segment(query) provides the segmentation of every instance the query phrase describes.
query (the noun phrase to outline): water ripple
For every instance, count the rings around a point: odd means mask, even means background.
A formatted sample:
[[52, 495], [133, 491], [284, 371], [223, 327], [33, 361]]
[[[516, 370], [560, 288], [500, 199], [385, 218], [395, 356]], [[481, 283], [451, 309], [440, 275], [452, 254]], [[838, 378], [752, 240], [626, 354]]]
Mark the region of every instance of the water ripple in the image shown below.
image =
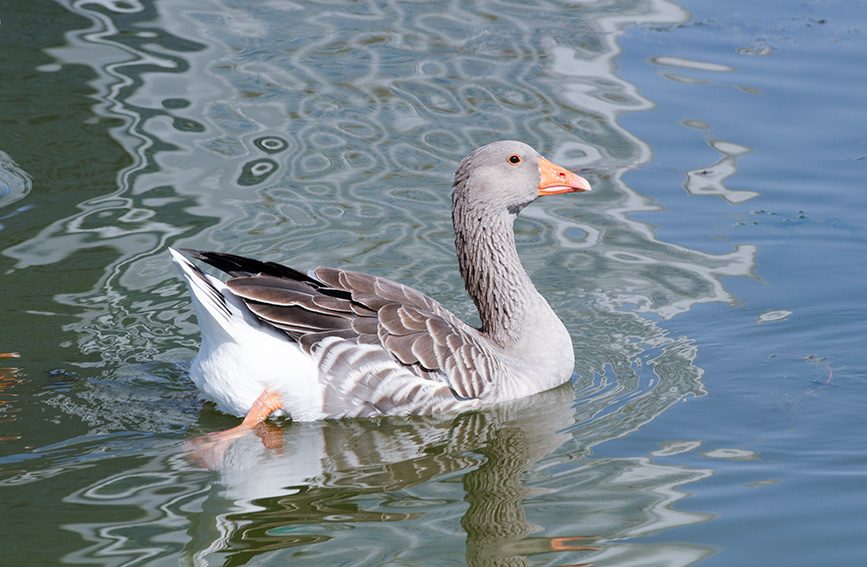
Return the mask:
[[12, 159], [4, 152], [0, 151], [0, 209], [5, 207], [25, 197], [32, 190], [32, 182], [29, 175], [18, 167]]
[[[56, 293], [53, 299], [76, 315], [66, 329], [77, 337], [79, 353], [98, 361], [80, 364], [82, 378], [63, 391], [45, 393], [45, 404], [80, 420], [90, 431], [67, 447], [46, 447], [36, 457], [20, 454], [24, 471], [6, 484], [33, 482], [70, 471], [70, 452], [113, 463], [66, 496], [79, 507], [118, 506], [117, 517], [66, 525], [88, 543], [66, 560], [102, 564], [156, 564], [174, 559], [245, 563], [262, 552], [287, 560], [290, 549], [340, 562], [340, 548], [403, 564], [429, 556], [430, 535], [419, 537], [419, 527], [466, 528], [466, 559], [479, 565], [488, 558], [527, 564], [527, 555], [552, 551], [553, 537], [536, 537], [527, 513], [548, 517], [558, 505], [581, 511], [587, 502], [610, 500], [632, 524], [574, 524], [570, 537], [605, 535], [577, 560], [635, 557], [638, 547], [610, 542], [704, 519], [701, 515], [672, 511], [684, 484], [707, 476], [707, 470], [666, 468], [644, 460], [592, 460], [591, 447], [634, 430], [682, 400], [705, 394], [695, 344], [640, 314], [669, 318], [705, 302], [735, 302], [722, 277], [753, 277], [755, 249], [746, 245], [714, 255], [659, 240], [652, 226], [633, 217], [660, 207], [623, 181], [625, 169], [649, 162], [651, 149], [620, 125], [623, 114], [652, 108], [636, 87], [617, 76], [615, 62], [623, 27], [638, 22], [675, 23], [686, 16], [677, 5], [664, 1], [611, 0], [586, 5], [544, 0], [536, 3], [324, 2], [309, 5], [233, 0], [186, 0], [145, 6], [134, 2], [73, 2], [68, 7], [92, 26], [67, 36], [67, 45], [50, 51], [59, 66], [86, 66], [95, 74], [93, 118], [119, 124], [108, 132], [128, 158], [111, 187], [89, 196], [2, 252], [16, 261], [13, 272], [43, 265], [62, 273], [76, 269], [85, 251], [104, 269], [86, 285]], [[286, 458], [267, 449], [254, 436], [233, 446], [213, 473], [191, 465], [159, 431], [219, 428], [222, 418], [198, 407], [182, 363], [191, 357], [198, 337], [186, 292], [168, 264], [167, 245], [220, 249], [308, 267], [339, 264], [400, 280], [429, 293], [471, 321], [476, 317], [457, 273], [448, 208], [452, 172], [462, 156], [483, 143], [505, 138], [523, 139], [562, 165], [584, 169], [596, 189], [590, 194], [542, 200], [523, 212], [515, 232], [528, 271], [573, 333], [577, 361], [574, 382], [544, 398], [462, 417], [288, 426], [272, 435]], [[711, 144], [722, 156], [711, 175], [690, 174], [687, 189], [736, 201], [750, 194], [725, 190], [723, 182], [743, 150], [717, 139]], [[369, 522], [407, 543], [386, 559], [370, 542]], [[131, 435], [144, 449], [146, 464], [127, 455]], [[683, 557], [696, 562], [708, 550], [684, 546]], [[561, 475], [569, 475], [569, 487], [586, 487], [580, 496], [564, 491]]]

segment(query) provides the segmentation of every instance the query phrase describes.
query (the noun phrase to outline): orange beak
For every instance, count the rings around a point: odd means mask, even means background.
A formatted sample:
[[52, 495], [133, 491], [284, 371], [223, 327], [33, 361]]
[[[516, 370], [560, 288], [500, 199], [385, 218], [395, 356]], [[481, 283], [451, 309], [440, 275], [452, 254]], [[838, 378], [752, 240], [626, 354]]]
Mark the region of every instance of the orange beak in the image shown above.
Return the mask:
[[591, 187], [588, 181], [572, 172], [553, 163], [543, 158], [539, 158], [539, 167], [541, 176], [541, 180], [539, 186], [539, 195], [548, 195], [572, 192], [579, 192], [590, 191]]

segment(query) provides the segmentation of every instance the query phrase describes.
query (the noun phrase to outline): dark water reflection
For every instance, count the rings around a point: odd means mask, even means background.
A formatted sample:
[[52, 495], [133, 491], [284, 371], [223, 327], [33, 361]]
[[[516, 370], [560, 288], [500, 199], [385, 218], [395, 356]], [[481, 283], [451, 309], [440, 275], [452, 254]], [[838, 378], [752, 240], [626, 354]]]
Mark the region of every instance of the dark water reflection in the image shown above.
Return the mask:
[[[551, 1], [534, 3], [322, 2], [311, 5], [203, 0], [132, 2], [42, 2], [22, 16], [17, 43], [44, 46], [21, 57], [30, 64], [18, 83], [39, 93], [72, 91], [64, 101], [44, 96], [36, 105], [4, 105], [4, 116], [30, 116], [16, 131], [17, 147], [5, 137], [0, 158], [0, 267], [7, 320], [28, 320], [4, 331], [2, 350], [22, 353], [15, 367], [0, 372], [1, 393], [19, 394], [6, 408], [0, 489], [36, 522], [65, 532], [47, 552], [57, 561], [110, 565], [155, 565], [179, 557], [182, 563], [240, 565], [260, 556], [272, 563], [289, 560], [378, 564], [465, 556], [471, 565], [526, 564], [530, 555], [559, 551], [572, 562], [664, 557], [667, 565], [691, 564], [711, 551], [670, 542], [638, 545], [625, 541], [707, 518], [675, 510], [682, 485], [706, 477], [710, 471], [665, 466], [643, 459], [592, 459], [592, 446], [626, 435], [687, 397], [704, 395], [694, 344], [657, 324], [702, 303], [736, 301], [720, 280], [725, 276], [753, 277], [756, 247], [743, 245], [712, 255], [656, 239], [653, 227], [632, 217], [660, 207], [624, 182], [625, 169], [648, 163], [652, 150], [619, 124], [620, 116], [653, 106], [613, 70], [621, 31], [632, 23], [677, 23], [688, 16], [678, 5], [662, 0], [613, 0], [585, 5]], [[230, 422], [200, 407], [184, 370], [199, 338], [185, 289], [168, 265], [167, 245], [220, 249], [308, 266], [342, 264], [407, 282], [472, 318], [456, 269], [448, 220], [448, 186], [456, 162], [475, 146], [502, 137], [526, 140], [558, 163], [587, 170], [596, 191], [580, 199], [551, 199], [522, 213], [517, 235], [527, 269], [574, 335], [578, 363], [573, 384], [519, 403], [463, 416], [289, 425], [269, 431], [269, 450], [256, 435], [235, 442], [211, 472], [191, 463], [179, 441]], [[696, 172], [687, 188], [738, 202], [750, 196], [725, 189], [725, 177], [746, 150], [722, 143], [717, 179]], [[23, 524], [9, 531], [27, 545], [34, 537]], [[64, 510], [50, 518], [36, 509], [60, 501]], [[46, 31], [33, 23], [51, 19]]]

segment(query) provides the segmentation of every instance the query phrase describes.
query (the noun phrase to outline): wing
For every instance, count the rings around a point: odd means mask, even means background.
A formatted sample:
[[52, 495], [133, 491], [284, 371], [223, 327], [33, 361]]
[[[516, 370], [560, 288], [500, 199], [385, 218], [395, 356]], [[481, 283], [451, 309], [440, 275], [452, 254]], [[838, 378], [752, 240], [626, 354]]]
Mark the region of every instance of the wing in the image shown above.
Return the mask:
[[484, 338], [474, 329], [463, 322], [438, 302], [412, 288], [388, 279], [334, 268], [317, 268], [312, 274], [332, 288], [350, 292], [353, 300], [375, 312], [376, 328], [376, 341], [395, 359], [422, 377], [445, 382], [459, 398], [468, 399], [481, 398], [494, 381], [494, 377], [503, 370], [500, 362]]
[[438, 302], [409, 287], [387, 279], [345, 270], [320, 267], [309, 275], [273, 262], [262, 262], [228, 254], [184, 250], [189, 254], [234, 276], [226, 285], [244, 301], [250, 310], [264, 322], [283, 331], [310, 354], [328, 337], [341, 338], [357, 344], [377, 346], [418, 377], [445, 384], [458, 399], [476, 399], [484, 396], [503, 369], [492, 348], [478, 332], [461, 321]]

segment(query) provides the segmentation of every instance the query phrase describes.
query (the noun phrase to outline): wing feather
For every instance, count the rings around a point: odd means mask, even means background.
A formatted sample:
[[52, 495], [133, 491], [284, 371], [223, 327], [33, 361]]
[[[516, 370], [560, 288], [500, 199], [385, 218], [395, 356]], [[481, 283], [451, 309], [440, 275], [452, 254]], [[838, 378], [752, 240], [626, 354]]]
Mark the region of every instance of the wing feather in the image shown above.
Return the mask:
[[[275, 263], [250, 260], [242, 257], [211, 252], [191, 252], [193, 256], [235, 276], [227, 281], [227, 285], [261, 321], [285, 332], [308, 353], [314, 352], [331, 337], [362, 345], [379, 346], [388, 357], [422, 380], [440, 383], [458, 399], [468, 400], [483, 397], [493, 375], [503, 371], [491, 345], [478, 332], [461, 321], [438, 302], [412, 288], [384, 278], [334, 268], [320, 267], [307, 274]], [[417, 399], [418, 391], [411, 389], [400, 392], [405, 401]], [[371, 402], [370, 412], [383, 410], [377, 406], [390, 403], [381, 400]], [[384, 386], [379, 384], [374, 389], [382, 395]]]

